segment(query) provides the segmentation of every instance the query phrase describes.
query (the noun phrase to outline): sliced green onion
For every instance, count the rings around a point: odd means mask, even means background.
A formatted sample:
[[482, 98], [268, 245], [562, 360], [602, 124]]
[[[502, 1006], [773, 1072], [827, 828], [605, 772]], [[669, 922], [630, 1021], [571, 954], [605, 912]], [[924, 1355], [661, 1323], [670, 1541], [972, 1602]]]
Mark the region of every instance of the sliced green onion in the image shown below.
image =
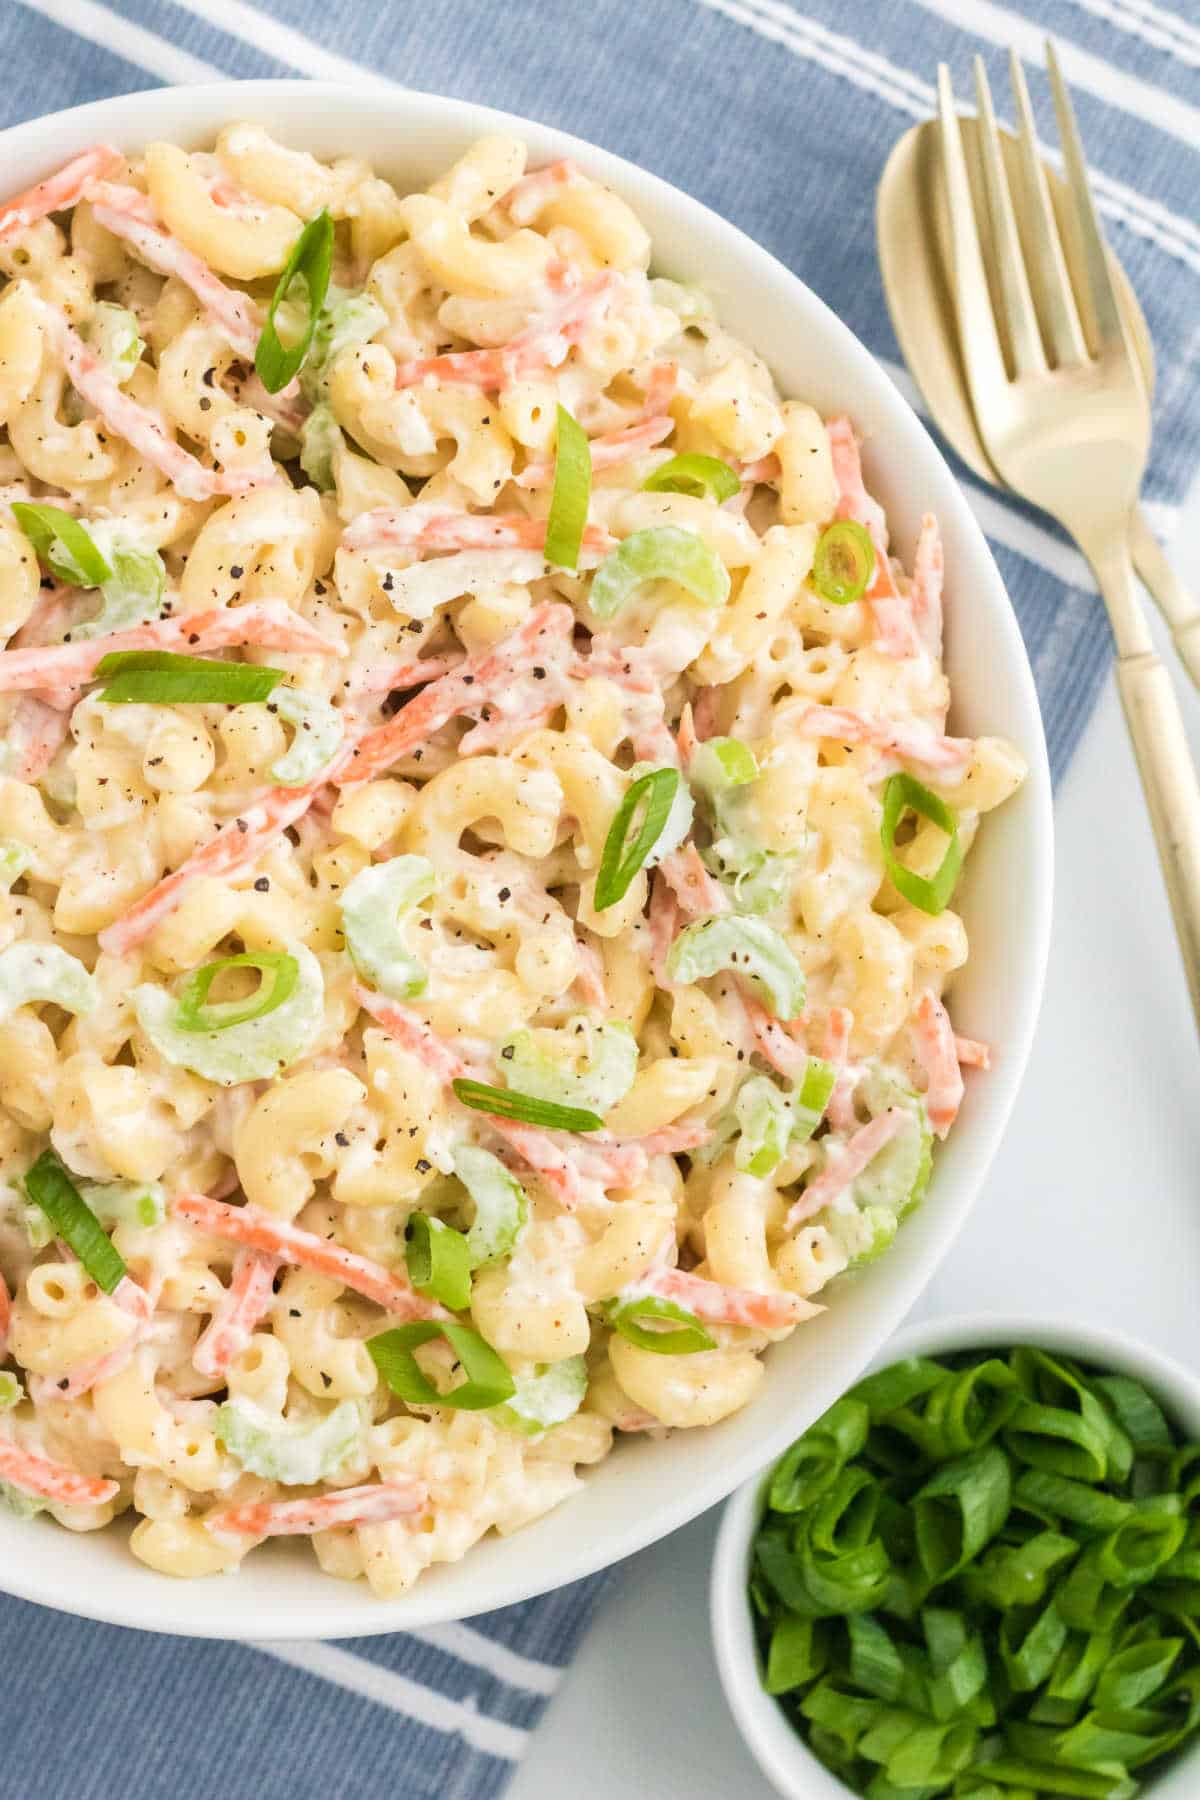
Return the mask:
[[181, 704], [240, 704], [265, 701], [283, 678], [283, 671], [245, 663], [231, 663], [163, 651], [131, 651], [107, 653], [96, 667], [95, 678], [106, 682], [99, 699], [112, 703]]
[[[617, 1332], [637, 1347], [659, 1354], [690, 1354], [716, 1348], [715, 1341], [693, 1314], [670, 1300], [647, 1294], [630, 1298], [617, 1297], [604, 1306], [604, 1316]], [[677, 1328], [664, 1330], [642, 1324], [643, 1320], [668, 1322]]]
[[411, 1285], [420, 1293], [437, 1300], [451, 1311], [464, 1311], [469, 1307], [471, 1290], [471, 1258], [467, 1239], [440, 1219], [417, 1211], [409, 1218], [406, 1248], [406, 1264]]
[[553, 490], [545, 534], [544, 553], [547, 562], [572, 571], [576, 569], [587, 521], [592, 475], [590, 447], [586, 434], [575, 419], [560, 403], [557, 408], [557, 441]]
[[[299, 966], [295, 957], [284, 952], [254, 951], [218, 959], [193, 971], [180, 991], [174, 1023], [177, 1030], [192, 1032], [222, 1031], [265, 1017], [282, 1005], [295, 990], [299, 977]], [[241, 1000], [210, 1003], [208, 996], [216, 980], [227, 971], [236, 968], [253, 968], [263, 977], [256, 990]]]
[[514, 1088], [535, 1098], [604, 1114], [624, 1097], [634, 1082], [639, 1057], [638, 1044], [631, 1027], [621, 1022], [597, 1021], [586, 1015], [574, 1015], [558, 1028], [518, 1029], [502, 1045], [499, 1053]]
[[[948, 905], [962, 867], [963, 852], [958, 833], [957, 815], [943, 800], [905, 771], [889, 777], [884, 789], [881, 837], [888, 876], [899, 893], [919, 910], [931, 915], [940, 914]], [[903, 863], [896, 851], [895, 838], [902, 818], [910, 810], [928, 820], [947, 835], [949, 841], [942, 861], [932, 878], [922, 877]]]
[[838, 520], [825, 529], [816, 546], [811, 574], [812, 584], [820, 598], [829, 603], [842, 605], [860, 600], [870, 587], [875, 574], [876, 554], [873, 542], [867, 530], [860, 524], [851, 520]]
[[928, 1480], [914, 1498], [913, 1511], [918, 1555], [925, 1574], [931, 1584], [940, 1584], [956, 1574], [981, 1551], [1002, 1526], [1011, 1506], [1011, 1476], [1007, 1458], [997, 1447], [989, 1447], [947, 1463]]
[[791, 1514], [806, 1510], [831, 1488], [843, 1468], [861, 1452], [866, 1442], [871, 1416], [867, 1405], [851, 1395], [839, 1400], [788, 1451], [773, 1470], [769, 1491], [770, 1506], [776, 1512]]
[[528, 1219], [528, 1198], [522, 1184], [493, 1154], [477, 1146], [464, 1144], [454, 1151], [454, 1174], [466, 1188], [474, 1206], [474, 1219], [465, 1235], [471, 1269], [497, 1261], [511, 1254]]
[[719, 914], [692, 923], [676, 936], [667, 955], [667, 971], [672, 980], [690, 984], [727, 970], [749, 981], [762, 995], [773, 1015], [786, 1021], [797, 1017], [805, 1006], [806, 982], [803, 968], [782, 935], [760, 919]]
[[[1057, 1794], [1084, 1800], [1133, 1800], [1142, 1770], [1153, 1783], [1171, 1754], [1200, 1731], [1200, 1534], [1186, 1489], [1200, 1446], [1180, 1446], [1157, 1400], [1129, 1378], [1093, 1373], [1033, 1348], [953, 1354], [944, 1364], [916, 1357], [866, 1379], [795, 1444], [769, 1478], [746, 1587], [768, 1688], [820, 1759], [853, 1791], [873, 1800], [1026, 1800]], [[1086, 1469], [1086, 1477], [1058, 1473], [1059, 1464]]]
[[[594, 905], [597, 912], [606, 910], [623, 898], [637, 873], [642, 869], [664, 830], [681, 781], [678, 770], [661, 767], [641, 776], [631, 784], [615, 814], [606, 838], [596, 879]], [[635, 813], [644, 804], [640, 825], [631, 833]]]
[[[503, 1361], [477, 1332], [468, 1327], [450, 1322], [418, 1322], [404, 1325], [367, 1340], [367, 1348], [388, 1387], [409, 1406], [445, 1407], [460, 1410], [483, 1410], [512, 1399], [516, 1392], [515, 1380]], [[444, 1338], [464, 1370], [467, 1379], [447, 1392], [440, 1392], [424, 1375], [412, 1351], [438, 1337]]]
[[521, 1093], [462, 1078], [456, 1078], [452, 1083], [453, 1091], [462, 1104], [491, 1115], [553, 1129], [582, 1133], [603, 1129], [603, 1120], [593, 1111], [549, 1103]]
[[105, 1293], [112, 1294], [127, 1273], [125, 1262], [82, 1197], [55, 1152], [48, 1149], [34, 1163], [24, 1178], [25, 1189], [31, 1201], [39, 1207], [53, 1226], [55, 1231], [76, 1255], [88, 1274]]
[[428, 982], [428, 973], [423, 963], [408, 947], [404, 932], [409, 915], [438, 889], [437, 873], [427, 858], [408, 853], [361, 869], [341, 895], [342, 922], [348, 953], [361, 976], [391, 998], [403, 1000], [422, 994]]
[[724, 605], [730, 590], [730, 576], [721, 561], [698, 534], [672, 525], [636, 530], [608, 555], [595, 572], [589, 596], [590, 608], [599, 619], [610, 619], [625, 606], [637, 589], [652, 580], [669, 580], [691, 593], [701, 604], [715, 608]]
[[699, 453], [682, 453], [673, 456], [658, 467], [642, 485], [645, 492], [679, 492], [699, 498], [709, 498], [719, 504], [731, 498], [740, 491], [740, 478], [728, 464], [714, 457]]
[[83, 587], [97, 587], [110, 578], [113, 571], [85, 528], [74, 516], [50, 504], [15, 501], [10, 505], [13, 516], [39, 558], [59, 581]]
[[734, 737], [723, 736], [708, 739], [698, 745], [689, 764], [689, 780], [700, 792], [711, 798], [753, 782], [759, 774], [758, 762], [747, 744]]
[[587, 1365], [583, 1356], [575, 1356], [556, 1363], [535, 1365], [532, 1371], [514, 1376], [516, 1391], [510, 1401], [496, 1408], [493, 1421], [524, 1436], [538, 1436], [575, 1415], [586, 1395], [588, 1379]]
[[344, 726], [342, 713], [324, 698], [287, 685], [276, 688], [267, 707], [295, 729], [293, 739], [287, 751], [270, 766], [271, 782], [281, 786], [303, 786], [332, 758], [343, 740]]
[[766, 1692], [776, 1695], [810, 1684], [823, 1672], [827, 1664], [828, 1652], [820, 1623], [808, 1617], [784, 1612], [772, 1631], [764, 1681]]
[[240, 1397], [225, 1402], [218, 1408], [213, 1423], [214, 1434], [246, 1471], [283, 1485], [312, 1485], [330, 1479], [355, 1449], [364, 1427], [361, 1407], [347, 1399], [321, 1418], [305, 1421], [290, 1421], [270, 1414], [254, 1402]]
[[[306, 946], [297, 943], [290, 953], [253, 953], [244, 960], [271, 973], [276, 981], [289, 979], [285, 961], [290, 957], [297, 965], [296, 976], [284, 999], [276, 999], [276, 985], [263, 997], [262, 989], [248, 1002], [229, 1003], [235, 1012], [246, 1006], [256, 1010], [237, 1020], [216, 1005], [205, 1008], [208, 990], [221, 964], [209, 964], [194, 973], [183, 991], [188, 1003], [180, 1023], [180, 1003], [163, 988], [149, 982], [132, 990], [133, 1009], [141, 1029], [162, 1058], [226, 1087], [247, 1081], [268, 1080], [305, 1054], [320, 1028], [324, 1013], [324, 978], [320, 962]], [[204, 1024], [205, 1017], [219, 1022]]]
[[[658, 866], [687, 840], [692, 830], [695, 817], [695, 804], [689, 784], [681, 774], [663, 830], [645, 858], [644, 867], [648, 870]], [[630, 767], [628, 774], [631, 784], [660, 769], [663, 765], [640, 761]]]
[[[296, 376], [310, 349], [328, 289], [333, 256], [334, 226], [330, 214], [324, 209], [301, 230], [277, 284], [256, 349], [255, 368], [266, 389], [274, 395]], [[282, 344], [277, 328], [277, 316], [285, 300], [287, 309], [300, 308], [300, 319], [289, 346]], [[303, 288], [303, 298], [296, 290]]]

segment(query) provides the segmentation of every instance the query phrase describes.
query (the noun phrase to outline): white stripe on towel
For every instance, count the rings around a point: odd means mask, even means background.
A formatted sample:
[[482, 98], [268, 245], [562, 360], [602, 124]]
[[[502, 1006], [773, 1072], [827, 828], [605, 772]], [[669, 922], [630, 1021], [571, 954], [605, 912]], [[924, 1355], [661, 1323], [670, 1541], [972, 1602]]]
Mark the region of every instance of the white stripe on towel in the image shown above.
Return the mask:
[[250, 1647], [437, 1731], [461, 1736], [471, 1747], [507, 1761], [518, 1761], [527, 1748], [530, 1732], [480, 1714], [471, 1703], [450, 1699], [404, 1676], [328, 1642], [260, 1642]]

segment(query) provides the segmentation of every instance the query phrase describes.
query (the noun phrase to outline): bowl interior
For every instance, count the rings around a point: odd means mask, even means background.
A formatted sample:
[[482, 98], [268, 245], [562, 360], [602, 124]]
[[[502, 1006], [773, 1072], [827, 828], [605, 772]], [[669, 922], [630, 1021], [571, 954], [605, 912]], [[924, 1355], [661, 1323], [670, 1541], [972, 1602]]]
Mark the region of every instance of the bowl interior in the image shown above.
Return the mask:
[[431, 1570], [401, 1602], [379, 1603], [359, 1584], [321, 1577], [305, 1550], [275, 1545], [249, 1559], [236, 1580], [176, 1584], [135, 1562], [117, 1532], [77, 1538], [42, 1520], [20, 1526], [0, 1516], [0, 1584], [25, 1597], [130, 1625], [191, 1634], [274, 1638], [361, 1635], [476, 1614], [581, 1577], [641, 1548], [711, 1505], [782, 1449], [848, 1385], [912, 1304], [961, 1224], [997, 1146], [1024, 1067], [1039, 1002], [1049, 930], [1052, 866], [1048, 771], [1032, 676], [999, 573], [952, 476], [915, 416], [865, 349], [815, 296], [762, 249], [696, 202], [634, 166], [556, 131], [466, 103], [417, 94], [382, 95], [313, 83], [259, 82], [156, 91], [78, 109], [0, 134], [7, 190], [18, 190], [101, 137], [131, 151], [159, 136], [199, 147], [230, 119], [256, 119], [287, 141], [325, 156], [359, 154], [408, 187], [426, 185], [484, 131], [514, 130], [527, 140], [533, 164], [568, 155], [630, 199], [653, 235], [657, 271], [708, 286], [727, 326], [765, 355], [785, 393], [808, 398], [824, 413], [849, 412], [865, 438], [868, 482], [887, 507], [900, 553], [910, 558], [923, 512], [938, 513], [947, 550], [948, 668], [955, 690], [954, 727], [1010, 736], [1030, 760], [1030, 779], [1016, 799], [985, 823], [960, 897], [974, 952], [955, 989], [958, 1028], [999, 1047], [994, 1071], [971, 1082], [958, 1128], [938, 1159], [929, 1198], [881, 1263], [841, 1286], [827, 1312], [770, 1353], [768, 1378], [753, 1405], [711, 1431], [624, 1445], [586, 1479], [585, 1491], [527, 1532], [482, 1543], [463, 1563]]
[[[775, 1699], [761, 1685], [757, 1647], [746, 1591], [752, 1539], [765, 1505], [765, 1476], [748, 1481], [728, 1502], [718, 1538], [711, 1581], [710, 1610], [717, 1662], [725, 1694], [743, 1737], [768, 1778], [788, 1800], [846, 1800], [849, 1790], [820, 1764], [797, 1735]], [[1190, 1439], [1200, 1438], [1200, 1379], [1189, 1370], [1123, 1333], [1045, 1319], [996, 1314], [925, 1320], [904, 1329], [872, 1359], [871, 1369], [881, 1369], [910, 1356], [937, 1356], [964, 1350], [1005, 1349], [1024, 1344], [1055, 1352], [1102, 1370], [1127, 1374], [1141, 1381], [1160, 1402], [1171, 1422]], [[1174, 1766], [1169, 1765], [1144, 1791], [1155, 1800], [1191, 1800], [1197, 1791], [1200, 1746], [1192, 1746]]]

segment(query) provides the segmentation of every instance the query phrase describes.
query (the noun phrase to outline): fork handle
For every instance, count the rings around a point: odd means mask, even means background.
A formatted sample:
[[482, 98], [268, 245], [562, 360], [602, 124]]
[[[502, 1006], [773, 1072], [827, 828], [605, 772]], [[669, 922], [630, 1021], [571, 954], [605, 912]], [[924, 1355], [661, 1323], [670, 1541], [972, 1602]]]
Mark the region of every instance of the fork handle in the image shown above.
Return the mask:
[[1193, 684], [1200, 688], [1200, 606], [1179, 578], [1150, 527], [1143, 508], [1136, 507], [1132, 515], [1130, 525], [1130, 548], [1137, 573], [1157, 604], [1170, 629], [1176, 649]]
[[1149, 651], [1117, 659], [1117, 680], [1154, 832], [1194, 1010], [1200, 1026], [1200, 787], [1171, 678], [1156, 653]]

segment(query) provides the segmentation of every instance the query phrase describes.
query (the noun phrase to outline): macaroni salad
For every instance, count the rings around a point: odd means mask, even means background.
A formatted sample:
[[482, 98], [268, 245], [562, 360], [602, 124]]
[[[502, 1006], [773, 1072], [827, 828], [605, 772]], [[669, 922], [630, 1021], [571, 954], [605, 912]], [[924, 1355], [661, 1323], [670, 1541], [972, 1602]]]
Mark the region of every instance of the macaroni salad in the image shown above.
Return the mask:
[[768, 1346], [814, 1315], [829, 1280], [881, 1252], [925, 1189], [932, 1155], [987, 1047], [955, 1035], [941, 994], [969, 951], [952, 892], [981, 815], [1015, 791], [1024, 765], [1006, 742], [946, 736], [939, 529], [926, 517], [909, 575], [892, 556], [850, 422], [780, 397], [763, 362], [722, 330], [704, 293], [648, 274], [652, 245], [629, 205], [566, 162], [529, 172], [519, 141], [484, 138], [426, 192], [405, 196], [353, 159], [326, 165], [241, 123], [203, 154], [156, 142], [137, 163], [99, 145], [0, 210], [0, 1168], [0, 1499], [86, 1531], [130, 1513], [134, 1555], [180, 1577], [228, 1570], [270, 1536], [308, 1535], [322, 1569], [395, 1596], [426, 1567], [546, 1513], [623, 1434], [712, 1425], [756, 1395]]

